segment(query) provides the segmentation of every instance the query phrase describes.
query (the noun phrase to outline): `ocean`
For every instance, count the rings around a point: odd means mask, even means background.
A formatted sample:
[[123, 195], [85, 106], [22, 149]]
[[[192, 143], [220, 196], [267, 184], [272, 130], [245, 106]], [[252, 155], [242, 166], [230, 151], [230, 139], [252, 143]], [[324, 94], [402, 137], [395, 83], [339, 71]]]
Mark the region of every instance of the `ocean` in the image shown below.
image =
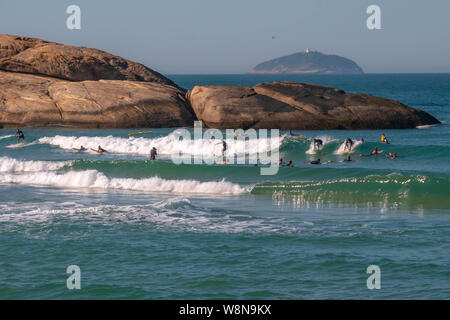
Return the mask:
[[[185, 150], [186, 156], [193, 159], [221, 152], [221, 145], [197, 146], [174, 140], [177, 128], [158, 129], [152, 128], [135, 129], [23, 128], [26, 140], [24, 145], [16, 146], [15, 130], [0, 129], [0, 299], [450, 299], [450, 74], [367, 74], [360, 75], [168, 75], [180, 86], [190, 90], [194, 85], [254, 85], [261, 82], [286, 80], [313, 83], [395, 99], [428, 112], [440, 120], [443, 124], [406, 130], [316, 131], [294, 131], [301, 137], [281, 136], [279, 154], [286, 161], [291, 159], [295, 167], [280, 167], [277, 175], [261, 175], [260, 167], [249, 164], [174, 164], [169, 155], [176, 147]], [[354, 162], [341, 162], [346, 156], [338, 152], [347, 137], [365, 142], [355, 146], [351, 154]], [[80, 266], [80, 289], [69, 289], [67, 268], [72, 265]], [[373, 264], [379, 267], [379, 289], [369, 289], [367, 268]], [[256, 152], [254, 148], [246, 151], [237, 143], [230, 143], [227, 152], [246, 155]], [[76, 152], [80, 144], [90, 149], [101, 145], [108, 153]], [[321, 137], [325, 143], [323, 149], [316, 152], [311, 148], [311, 139]], [[157, 161], [148, 161], [150, 150], [154, 145], [159, 152]], [[385, 152], [376, 156], [360, 157], [376, 148]], [[379, 143], [382, 132], [386, 134], [391, 144]], [[304, 164], [320, 157], [322, 165]], [[137, 131], [153, 131], [147, 134], [127, 135]], [[397, 159], [386, 158], [387, 153], [397, 153]]]

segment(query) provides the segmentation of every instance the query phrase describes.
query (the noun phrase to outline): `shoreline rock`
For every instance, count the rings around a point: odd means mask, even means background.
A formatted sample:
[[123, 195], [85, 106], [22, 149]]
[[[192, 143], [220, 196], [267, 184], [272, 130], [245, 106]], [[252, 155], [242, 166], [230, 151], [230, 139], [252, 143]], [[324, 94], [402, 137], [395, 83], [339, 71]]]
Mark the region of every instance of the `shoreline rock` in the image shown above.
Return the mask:
[[224, 128], [268, 128], [309, 130], [354, 129], [395, 129], [414, 128], [420, 125], [441, 123], [426, 112], [405, 105], [393, 100], [381, 98], [366, 94], [352, 93], [345, 93], [343, 90], [311, 84], [304, 84], [286, 81], [259, 84], [252, 88], [243, 86], [196, 86], [188, 94], [191, 105], [198, 119], [202, 121], [207, 127]]
[[92, 128], [133, 128], [193, 126], [194, 120], [202, 120], [207, 127], [226, 128], [263, 128], [323, 130], [330, 129], [373, 129], [408, 128], [439, 123], [435, 118], [423, 111], [409, 107], [399, 102], [363, 94], [347, 93], [341, 90], [317, 85], [292, 82], [276, 82], [259, 84], [252, 88], [243, 86], [197, 86], [187, 92], [159, 73], [139, 64], [97, 49], [69, 46], [39, 39], [0, 34], [0, 128], [35, 126], [72, 126]]

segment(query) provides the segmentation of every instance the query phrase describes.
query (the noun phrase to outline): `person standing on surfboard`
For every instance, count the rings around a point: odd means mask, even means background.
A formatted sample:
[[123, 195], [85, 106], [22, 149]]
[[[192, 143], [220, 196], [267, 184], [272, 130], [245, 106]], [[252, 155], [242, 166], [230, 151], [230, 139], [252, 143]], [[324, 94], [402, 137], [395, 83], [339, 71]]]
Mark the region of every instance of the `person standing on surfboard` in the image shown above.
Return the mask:
[[151, 150], [150, 155], [150, 160], [156, 160], [157, 152], [157, 150], [154, 146]]
[[321, 139], [317, 139], [315, 138], [313, 142], [314, 144], [314, 150], [319, 150], [321, 146], [322, 147], [323, 145], [323, 141]]
[[347, 138], [345, 142], [345, 150], [351, 151], [353, 143], [352, 139], [351, 138]]
[[23, 132], [18, 128], [15, 135], [16, 136], [18, 135], [17, 143], [19, 144], [20, 143], [20, 139], [22, 139], [22, 143], [25, 143], [25, 138]]
[[222, 139], [222, 144], [223, 146], [222, 151], [222, 155], [224, 158], [227, 148], [227, 144], [224, 139], [223, 141]]

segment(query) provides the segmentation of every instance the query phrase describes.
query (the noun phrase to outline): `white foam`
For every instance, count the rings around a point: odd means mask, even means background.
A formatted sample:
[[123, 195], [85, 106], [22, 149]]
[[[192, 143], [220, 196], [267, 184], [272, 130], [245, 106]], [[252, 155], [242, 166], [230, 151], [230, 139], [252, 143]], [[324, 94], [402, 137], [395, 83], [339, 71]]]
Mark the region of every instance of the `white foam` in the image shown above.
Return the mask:
[[[175, 132], [166, 136], [155, 138], [133, 137], [125, 138], [109, 136], [104, 137], [72, 136], [64, 136], [44, 137], [37, 140], [41, 143], [53, 145], [63, 149], [70, 150], [83, 146], [90, 149], [97, 149], [99, 145], [109, 153], [149, 155], [151, 147], [155, 147], [160, 155], [169, 156], [181, 152], [188, 155], [199, 156], [220, 156], [222, 151], [222, 145], [221, 141], [212, 139], [196, 140], [179, 140]], [[246, 142], [241, 140], [226, 140], [227, 144], [227, 154], [230, 155], [254, 154], [260, 152], [266, 152], [279, 148], [282, 139], [277, 138], [257, 139], [251, 139]]]
[[314, 138], [311, 142], [309, 149], [306, 152], [306, 154], [315, 154], [318, 152], [316, 151], [322, 150], [324, 146], [330, 142], [334, 141], [335, 140], [328, 136], [319, 136], [315, 138], [316, 139], [321, 139], [323, 143], [322, 147], [319, 148], [319, 150], [317, 150], [314, 148]]
[[28, 143], [24, 143], [10, 144], [5, 147], [7, 148], [19, 148], [26, 147], [37, 144], [37, 141], [33, 141], [35, 142]]
[[5, 136], [0, 136], [0, 140], [7, 139], [15, 136], [13, 135], [7, 135]]
[[233, 183], [222, 180], [223, 181], [202, 182], [194, 180], [166, 180], [159, 177], [154, 177], [142, 179], [122, 178], [108, 178], [102, 173], [95, 170], [88, 170], [84, 171], [70, 171], [66, 173], [60, 174], [53, 172], [41, 172], [21, 174], [0, 174], [0, 183], [7, 183], [61, 187], [76, 188], [91, 188], [109, 190], [126, 190], [150, 192], [177, 193], [223, 194], [241, 194], [249, 192], [249, 189]]
[[354, 152], [354, 151], [358, 146], [362, 144], [362, 141], [358, 140], [357, 141], [353, 140], [353, 144], [351, 150], [352, 151], [347, 151], [345, 147], [345, 141], [339, 146], [338, 150], [337, 150], [333, 153], [337, 154], [341, 154], [350, 153]]
[[5, 157], [0, 157], [0, 172], [28, 172], [49, 171], [53, 171], [58, 170], [62, 168], [67, 165], [71, 164], [71, 161], [26, 161], [18, 160], [13, 158]]
[[431, 124], [433, 125], [424, 125], [416, 126], [417, 129], [428, 129], [432, 128], [436, 126], [436, 124]]

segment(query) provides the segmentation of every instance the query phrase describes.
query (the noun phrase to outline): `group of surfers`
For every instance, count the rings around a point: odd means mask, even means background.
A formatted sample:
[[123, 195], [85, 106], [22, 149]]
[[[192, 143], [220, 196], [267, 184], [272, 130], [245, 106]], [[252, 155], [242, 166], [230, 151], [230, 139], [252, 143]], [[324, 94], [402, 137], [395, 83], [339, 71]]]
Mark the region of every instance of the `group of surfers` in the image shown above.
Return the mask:
[[[344, 151], [351, 152], [354, 142], [351, 138], [347, 138], [345, 141]], [[317, 138], [313, 138], [313, 144], [314, 150], [319, 150], [323, 145], [323, 140]], [[361, 157], [372, 156], [377, 155], [384, 152], [383, 150], [379, 150], [376, 146], [373, 151], [369, 154], [360, 154]], [[20, 139], [25, 144], [25, 137], [23, 132], [18, 128], [16, 132], [15, 136], [18, 136], [17, 143], [20, 143]], [[288, 167], [293, 166], [292, 159], [285, 163], [282, 158], [278, 162], [279, 166], [284, 166]], [[150, 160], [156, 160], [157, 153], [157, 149], [153, 147], [150, 152]], [[315, 165], [322, 164], [321, 159], [317, 159], [304, 164], [311, 165]], [[227, 143], [222, 139], [222, 155], [224, 156], [226, 152], [227, 148]], [[381, 136], [380, 140], [382, 143], [389, 144], [389, 142], [384, 132]], [[99, 145], [97, 149], [89, 149], [98, 153], [108, 152]], [[396, 159], [397, 157], [396, 153], [389, 153], [386, 157], [390, 159]], [[85, 151], [89, 150], [82, 145], [81, 144], [80, 148], [73, 148], [73, 150], [80, 151]], [[350, 155], [345, 159], [340, 162], [352, 162], [357, 161], [352, 159]], [[359, 141], [364, 142], [364, 138], [360, 138]], [[326, 162], [329, 163], [333, 161], [329, 160]]]
[[[345, 139], [344, 151], [350, 152], [355, 142], [350, 138]], [[314, 150], [320, 150], [323, 145], [323, 140], [318, 138], [313, 138], [313, 146]], [[360, 157], [374, 156], [384, 152], [383, 150], [379, 150], [376, 146], [371, 153], [367, 154], [360, 154]], [[304, 163], [307, 165], [318, 165], [323, 163], [320, 158], [319, 159]], [[381, 143], [390, 144], [385, 134], [383, 133], [380, 139]], [[292, 161], [285, 163], [284, 164], [283, 159], [280, 159], [279, 164], [281, 166], [293, 166]], [[386, 155], [386, 158], [393, 159], [397, 158], [397, 153], [390, 153]], [[357, 161], [352, 159], [350, 155], [345, 159], [340, 162], [352, 162]], [[364, 142], [364, 138], [360, 138], [359, 141]], [[331, 159], [325, 162], [328, 163], [333, 162]]]

